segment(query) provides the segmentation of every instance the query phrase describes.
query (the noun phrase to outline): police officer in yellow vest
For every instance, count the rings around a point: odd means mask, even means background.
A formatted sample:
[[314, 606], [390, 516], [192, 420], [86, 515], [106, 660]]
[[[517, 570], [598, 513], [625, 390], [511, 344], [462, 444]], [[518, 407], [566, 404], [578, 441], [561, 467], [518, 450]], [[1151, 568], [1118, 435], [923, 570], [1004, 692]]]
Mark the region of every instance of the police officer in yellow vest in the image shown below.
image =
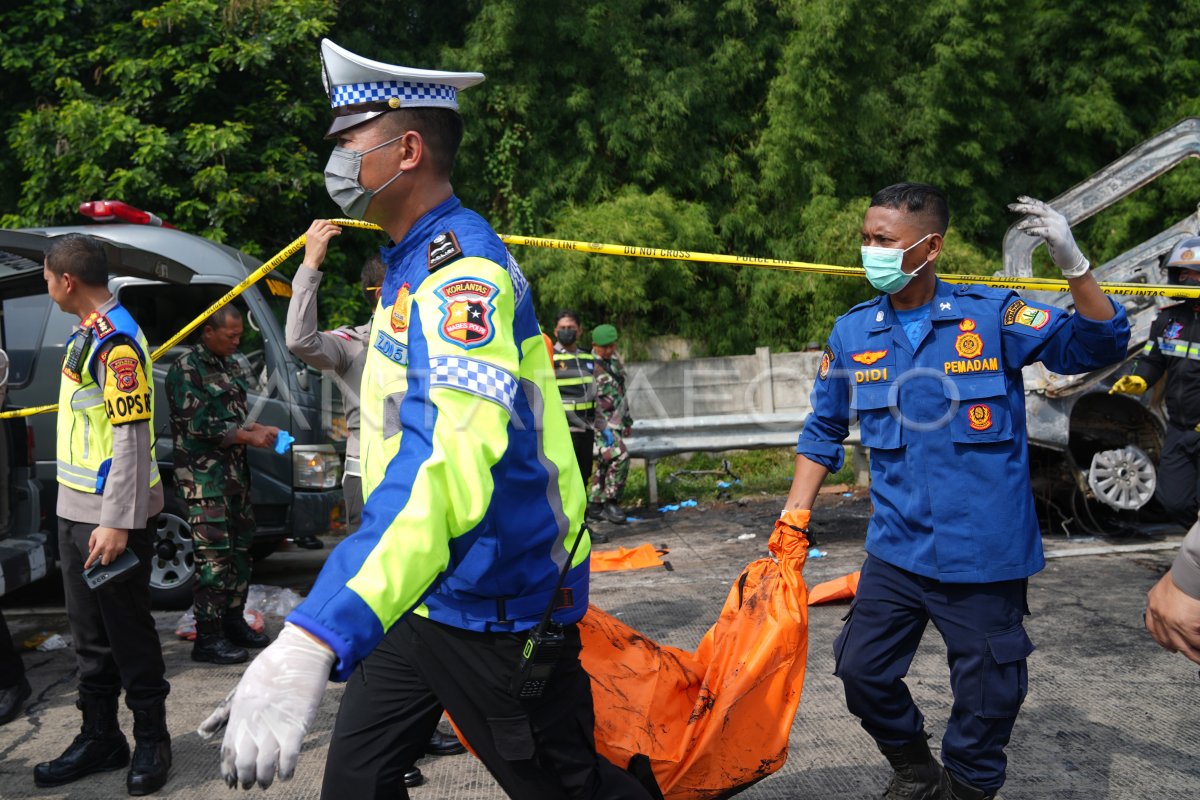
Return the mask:
[[365, 503], [361, 528], [333, 550], [307, 599], [288, 616], [283, 632], [248, 668], [230, 702], [201, 725], [206, 733], [229, 721], [222, 748], [222, 773], [229, 784], [269, 786], [276, 774], [289, 779], [330, 677], [348, 682], [330, 748], [323, 798], [408, 798], [398, 767], [427, 744], [429, 720], [445, 708], [504, 791], [521, 800], [649, 798], [640, 783], [596, 754], [590, 679], [580, 664], [578, 622], [587, 609], [589, 541], [583, 523], [585, 499], [528, 282], [489, 224], [455, 198], [449, 177], [463, 132], [457, 92], [483, 80], [483, 75], [408, 69], [363, 58], [325, 40], [321, 55], [335, 116], [329, 135], [338, 139], [326, 169], [326, 189], [347, 215], [379, 223], [394, 243], [382, 251], [387, 270], [373, 324], [361, 395], [361, 438]]
[[580, 333], [578, 314], [573, 309], [561, 309], [556, 316], [554, 353], [553, 357], [556, 380], [571, 434], [572, 442], [585, 487], [589, 484], [593, 463], [593, 449], [595, 426], [594, 355], [579, 348], [578, 338]]
[[[165, 700], [168, 692], [161, 647], [151, 612], [149, 582], [154, 530], [164, 496], [154, 455], [153, 402], [148, 343], [135, 321], [108, 291], [108, 261], [100, 241], [87, 235], [72, 234], [57, 238], [46, 252], [44, 275], [50, 296], [62, 310], [81, 319], [68, 341], [62, 369], [57, 431], [59, 546], [69, 623], [80, 674], [78, 705], [84, 717], [81, 732], [59, 758], [35, 766], [35, 783], [40, 787], [63, 785], [95, 772], [119, 769], [130, 763], [130, 749], [118, 723], [118, 696], [124, 688], [126, 704], [133, 713], [135, 748], [127, 778], [127, 791], [136, 796], [152, 793], [165, 784], [171, 761], [170, 738], [165, 719]], [[84, 580], [83, 570], [97, 564], [108, 565], [128, 550], [137, 556], [138, 565], [92, 590]]]

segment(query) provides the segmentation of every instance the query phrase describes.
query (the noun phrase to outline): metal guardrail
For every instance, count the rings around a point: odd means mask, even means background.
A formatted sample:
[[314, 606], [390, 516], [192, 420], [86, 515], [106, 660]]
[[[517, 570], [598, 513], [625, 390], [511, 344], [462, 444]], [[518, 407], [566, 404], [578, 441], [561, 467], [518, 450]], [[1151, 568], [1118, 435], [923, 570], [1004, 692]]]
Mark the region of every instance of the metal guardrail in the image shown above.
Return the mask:
[[[716, 452], [783, 447], [794, 447], [809, 411], [805, 409], [789, 412], [714, 415], [678, 418], [646, 419], [635, 421], [632, 435], [625, 440], [631, 457], [646, 459], [647, 481], [650, 506], [656, 506], [658, 501], [656, 461], [665, 456], [691, 452]], [[845, 444], [854, 446], [854, 463], [857, 482], [865, 484], [867, 475], [865, 456], [860, 445], [857, 428], [852, 428]]]

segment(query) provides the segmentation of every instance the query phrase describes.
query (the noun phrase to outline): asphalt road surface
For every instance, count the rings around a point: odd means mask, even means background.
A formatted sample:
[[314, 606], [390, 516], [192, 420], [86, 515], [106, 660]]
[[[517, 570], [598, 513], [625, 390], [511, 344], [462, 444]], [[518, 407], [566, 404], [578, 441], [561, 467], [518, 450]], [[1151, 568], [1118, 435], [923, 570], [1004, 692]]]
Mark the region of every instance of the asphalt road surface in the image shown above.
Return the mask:
[[[1159, 649], [1140, 624], [1145, 593], [1168, 566], [1183, 531], [1158, 532], [1133, 538], [1085, 540], [1047, 537], [1046, 550], [1064, 553], [1031, 581], [1028, 630], [1038, 649], [1030, 658], [1030, 691], [1009, 748], [1009, 781], [1000, 795], [1007, 800], [1122, 800], [1200, 797], [1200, 676], [1195, 664]], [[592, 584], [592, 601], [659, 642], [691, 649], [716, 617], [729, 586], [745, 564], [762, 555], [780, 498], [686, 509], [623, 527], [606, 526], [614, 545], [665, 545], [673, 569], [596, 574]], [[840, 683], [832, 675], [831, 645], [846, 607], [834, 604], [810, 609], [810, 653], [803, 698], [792, 728], [788, 761], [778, 772], [738, 795], [746, 800], [782, 799], [847, 800], [879, 796], [890, 772], [871, 741], [845, 709]], [[78, 731], [73, 653], [65, 649], [23, 654], [34, 694], [21, 717], [0, 730], [0, 798], [91, 799], [125, 797], [124, 772], [96, 775], [60, 789], [39, 790], [32, 784], [33, 765], [58, 755]], [[219, 743], [202, 741], [193, 731], [215, 704], [231, 690], [245, 668], [195, 664], [188, 658], [190, 645], [173, 635], [179, 612], [157, 612], [157, 620], [173, 689], [168, 704], [175, 760], [169, 784], [156, 796], [208, 800], [241, 794], [226, 787], [217, 773]], [[809, 560], [804, 576], [810, 586], [858, 568], [869, 507], [863, 496], [823, 495], [813, 523], [825, 556]], [[427, 784], [411, 791], [415, 800], [500, 798], [504, 795], [477, 761], [465, 755], [422, 760]], [[950, 705], [944, 645], [931, 627], [912, 666], [908, 682], [926, 716], [935, 753]], [[269, 788], [267, 797], [317, 799], [331, 725], [342, 690], [331, 683], [293, 780]], [[3, 599], [3, 607], [18, 642], [40, 632], [67, 633], [60, 591], [48, 581]], [[283, 550], [257, 566], [254, 583], [306, 591], [329, 551]], [[1095, 555], [1086, 553], [1115, 546], [1142, 549]], [[277, 633], [281, 619], [268, 615], [268, 632]], [[132, 720], [123, 708], [123, 728], [129, 733]]]

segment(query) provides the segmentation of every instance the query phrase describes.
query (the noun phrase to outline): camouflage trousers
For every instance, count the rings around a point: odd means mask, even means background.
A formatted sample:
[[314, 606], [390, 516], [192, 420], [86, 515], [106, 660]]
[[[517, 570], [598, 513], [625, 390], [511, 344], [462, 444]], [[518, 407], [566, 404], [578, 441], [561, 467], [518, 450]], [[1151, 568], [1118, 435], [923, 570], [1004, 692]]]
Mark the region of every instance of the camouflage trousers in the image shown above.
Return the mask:
[[221, 620], [226, 610], [244, 607], [251, 575], [251, 562], [249, 551], [255, 532], [255, 520], [247, 492], [218, 498], [189, 500], [189, 522], [192, 528], [193, 543], [197, 574], [194, 597], [194, 612], [197, 622]]
[[595, 437], [596, 454], [594, 471], [592, 476], [589, 494], [589, 502], [600, 503], [611, 500], [617, 501], [625, 485], [629, 469], [629, 454], [620, 431], [613, 430], [613, 444], [609, 445], [605, 443], [602, 432], [597, 431]]

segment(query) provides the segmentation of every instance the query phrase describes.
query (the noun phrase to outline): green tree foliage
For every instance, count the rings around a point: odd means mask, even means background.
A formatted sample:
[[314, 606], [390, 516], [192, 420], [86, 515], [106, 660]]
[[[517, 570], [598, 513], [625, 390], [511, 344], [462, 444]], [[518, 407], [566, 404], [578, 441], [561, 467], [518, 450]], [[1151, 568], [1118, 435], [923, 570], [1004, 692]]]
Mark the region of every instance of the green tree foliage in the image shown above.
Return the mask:
[[[378, 60], [428, 67], [485, 71], [489, 80], [461, 97], [469, 128], [454, 180], [460, 196], [504, 232], [840, 264], [857, 264], [858, 226], [871, 193], [902, 179], [934, 183], [948, 191], [953, 219], [941, 270], [986, 273], [999, 269], [999, 242], [1012, 219], [1005, 207], [1018, 193], [1051, 198], [1183, 116], [1200, 113], [1200, 0], [934, 0], [918, 5], [872, 0], [487, 0], [449, 0], [393, 6], [313, 0], [27, 0], [0, 12], [0, 125], [8, 147], [0, 150], [0, 223], [7, 226], [75, 222], [78, 202], [110, 196], [153, 211], [185, 229], [265, 257], [303, 231], [312, 217], [338, 214], [322, 188], [327, 108], [319, 81], [318, 41], [323, 35]], [[748, 352], [758, 345], [792, 349], [823, 338], [834, 317], [873, 293], [864, 282], [775, 271], [520, 248], [514, 252], [533, 281], [544, 322], [558, 305], [579, 306], [586, 325], [609, 319], [624, 327], [627, 349], [658, 333], [686, 336], [710, 354]], [[1187, 165], [1076, 230], [1093, 261], [1108, 259], [1195, 210], [1197, 168]], [[380, 238], [354, 231], [341, 238], [331, 254], [324, 310], [333, 322], [353, 321], [364, 313], [353, 288], [361, 261]]]

